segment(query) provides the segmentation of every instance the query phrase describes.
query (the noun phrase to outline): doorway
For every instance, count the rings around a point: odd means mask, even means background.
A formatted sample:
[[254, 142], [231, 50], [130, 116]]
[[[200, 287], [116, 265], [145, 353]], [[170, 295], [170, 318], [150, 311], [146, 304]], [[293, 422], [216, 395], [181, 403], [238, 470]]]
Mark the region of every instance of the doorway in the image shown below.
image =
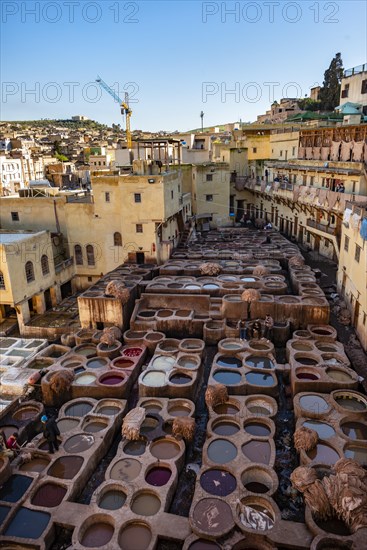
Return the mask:
[[46, 310], [48, 310], [52, 308], [52, 303], [50, 289], [46, 289], [44, 293], [45, 303]]
[[145, 263], [145, 253], [141, 252], [137, 252], [136, 255], [136, 262], [139, 266], [140, 265]]

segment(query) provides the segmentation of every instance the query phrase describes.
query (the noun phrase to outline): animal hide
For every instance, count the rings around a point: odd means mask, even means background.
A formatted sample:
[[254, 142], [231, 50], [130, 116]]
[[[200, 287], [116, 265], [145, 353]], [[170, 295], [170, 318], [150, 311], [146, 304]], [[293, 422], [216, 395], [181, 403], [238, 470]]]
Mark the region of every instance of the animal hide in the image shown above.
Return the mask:
[[137, 407], [128, 412], [123, 421], [122, 432], [123, 437], [129, 440], [136, 441], [141, 439], [140, 433], [140, 429], [145, 419], [146, 412], [145, 408], [141, 407]]
[[75, 378], [75, 373], [71, 370], [60, 370], [55, 372], [52, 376], [50, 383], [50, 388], [53, 393], [57, 395], [62, 395], [69, 391]]
[[221, 270], [221, 266], [219, 264], [215, 263], [207, 262], [209, 263], [205, 263], [200, 266], [200, 271], [202, 275], [212, 276], [216, 276], [220, 274]]
[[333, 161], [338, 161], [339, 159], [339, 154], [341, 142], [338, 142], [332, 141], [332, 143], [330, 155], [330, 160]]
[[258, 265], [254, 268], [253, 273], [254, 276], [262, 277], [269, 274], [269, 272], [268, 268], [262, 265]]
[[293, 437], [294, 441], [295, 448], [298, 453], [302, 450], [309, 451], [313, 449], [317, 445], [318, 441], [318, 435], [316, 431], [303, 426], [296, 430]]
[[218, 384], [211, 386], [209, 384], [205, 393], [205, 402], [208, 408], [213, 408], [218, 405], [226, 403], [228, 400], [228, 391], [226, 386], [222, 384]]
[[247, 302], [253, 302], [259, 300], [261, 296], [260, 292], [256, 289], [251, 289], [250, 287], [249, 289], [245, 289], [241, 296], [242, 301]]
[[188, 417], [175, 417], [172, 427], [172, 435], [177, 438], [181, 437], [188, 441], [193, 440], [195, 432], [195, 422], [194, 418]]
[[362, 162], [363, 160], [363, 149], [366, 148], [366, 144], [362, 141], [357, 141], [359, 142], [353, 142], [352, 160]]

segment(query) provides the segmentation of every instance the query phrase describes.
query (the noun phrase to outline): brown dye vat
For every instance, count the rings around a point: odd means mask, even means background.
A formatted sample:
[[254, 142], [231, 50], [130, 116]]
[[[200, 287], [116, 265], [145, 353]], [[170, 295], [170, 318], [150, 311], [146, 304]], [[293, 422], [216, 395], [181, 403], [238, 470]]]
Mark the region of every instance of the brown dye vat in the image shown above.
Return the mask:
[[188, 550], [214, 550], [216, 549], [220, 550], [221, 547], [216, 544], [215, 542], [209, 541], [202, 539], [198, 539], [190, 545]]
[[135, 459], [121, 459], [115, 463], [110, 472], [110, 478], [116, 480], [126, 481], [128, 482], [134, 480], [140, 473], [142, 467], [139, 461]]
[[297, 370], [296, 375], [297, 378], [301, 380], [305, 380], [314, 381], [319, 379], [319, 376], [315, 374], [309, 372]]
[[343, 393], [334, 395], [335, 400], [339, 406], [347, 410], [355, 411], [359, 412], [363, 412], [367, 410], [367, 405], [365, 401], [354, 395], [350, 393]]
[[46, 483], [39, 488], [30, 502], [35, 506], [40, 506], [50, 508], [58, 506], [62, 501], [67, 491], [65, 487], [52, 483]]
[[157, 514], [161, 507], [161, 503], [158, 497], [152, 494], [148, 493], [141, 493], [134, 498], [131, 505], [131, 510], [136, 514], [143, 516], [151, 516]]
[[166, 460], [171, 459], [177, 456], [180, 452], [180, 448], [178, 444], [171, 440], [160, 439], [152, 443], [150, 447], [150, 451], [153, 456], [158, 459], [162, 460]]
[[87, 528], [81, 539], [81, 544], [88, 548], [104, 547], [111, 539], [113, 535], [114, 531], [113, 526], [107, 523], [97, 522]]
[[239, 408], [235, 405], [231, 403], [225, 403], [215, 406], [213, 409], [216, 414], [220, 414], [235, 415], [239, 413]]
[[[314, 517], [313, 519], [318, 527], [324, 531], [335, 534], [341, 536], [347, 536], [351, 534], [351, 532], [347, 525], [341, 520], [335, 517], [327, 519], [328, 520], [323, 521]], [[333, 547], [333, 550], [336, 550], [336, 547]]]
[[28, 462], [27, 462], [21, 465], [20, 468], [21, 471], [36, 472], [38, 473], [43, 471], [49, 464], [50, 462], [51, 461], [45, 458], [35, 458]]
[[266, 425], [259, 422], [252, 421], [245, 424], [244, 428], [245, 432], [249, 433], [251, 435], [256, 436], [260, 436], [264, 437], [269, 435], [271, 432], [270, 428]]
[[71, 437], [65, 442], [63, 446], [66, 452], [71, 453], [78, 453], [83, 452], [89, 449], [94, 443], [94, 437], [90, 435], [78, 434]]
[[103, 430], [106, 429], [107, 425], [105, 423], [97, 421], [92, 421], [85, 425], [84, 430], [85, 432], [90, 433], [95, 433]]
[[180, 417], [185, 416], [189, 416], [192, 410], [188, 407], [190, 406], [180, 405], [172, 405], [174, 406], [168, 408], [168, 414], [175, 417], [180, 416]]
[[117, 358], [112, 363], [114, 368], [119, 368], [126, 369], [131, 368], [135, 366], [135, 363], [132, 361], [127, 359], [121, 358]]
[[199, 501], [196, 505], [193, 512], [193, 521], [195, 524], [196, 528], [205, 533], [209, 533], [213, 537], [219, 536], [231, 530], [233, 526], [233, 520], [231, 508], [226, 502], [217, 498], [206, 498]]
[[119, 407], [112, 406], [108, 406], [106, 405], [97, 410], [98, 414], [106, 415], [110, 416], [118, 414], [121, 410]]
[[139, 456], [145, 453], [147, 442], [145, 441], [130, 441], [124, 445], [123, 452], [126, 454], [135, 456]]
[[72, 430], [77, 426], [78, 426], [79, 422], [78, 420], [69, 418], [63, 418], [59, 420], [58, 419], [57, 425], [61, 433], [66, 433]]
[[71, 479], [77, 474], [81, 467], [83, 463], [83, 458], [76, 456], [69, 457], [63, 457], [59, 458], [52, 464], [47, 473], [50, 476], [55, 477], [61, 479]]
[[13, 418], [18, 421], [21, 421], [30, 420], [34, 418], [38, 415], [40, 411], [36, 408], [34, 407], [26, 406], [19, 409], [13, 414]]
[[357, 422], [346, 422], [341, 425], [341, 428], [343, 432], [348, 438], [352, 439], [363, 440], [367, 440], [367, 425]]
[[268, 492], [269, 488], [265, 484], [257, 482], [250, 482], [252, 481], [248, 482], [244, 485], [245, 489], [251, 492], [261, 494]]
[[208, 458], [213, 462], [219, 464], [225, 464], [235, 459], [237, 455], [237, 448], [232, 442], [225, 439], [217, 439], [209, 444], [207, 451]]
[[240, 427], [236, 424], [231, 422], [225, 421], [220, 421], [222, 422], [218, 422], [212, 427], [213, 432], [217, 435], [227, 435], [225, 436], [233, 435], [239, 431]]
[[351, 375], [350, 375], [346, 372], [340, 369], [338, 369], [328, 368], [326, 371], [327, 375], [334, 380], [338, 381], [339, 382], [349, 382], [353, 381], [353, 379]]
[[266, 441], [262, 441], [252, 440], [242, 445], [241, 449], [244, 455], [252, 462], [257, 462], [269, 465], [271, 453], [271, 449], [270, 444]]
[[132, 548], [135, 550], [146, 550], [150, 544], [152, 539], [152, 535], [151, 531], [147, 525], [142, 523], [134, 522], [136, 523], [131, 523], [124, 527], [120, 534], [119, 539], [119, 543], [121, 550], [132, 550]]
[[154, 417], [150, 416], [146, 416], [146, 417], [140, 429], [140, 433], [143, 434], [148, 434], [156, 429], [159, 425], [159, 420]]
[[145, 408], [146, 412], [149, 413], [160, 413], [160, 412], [162, 409], [162, 405], [159, 403], [151, 402], [147, 401], [143, 403], [142, 402], [141, 407]]
[[340, 457], [338, 453], [334, 449], [328, 445], [322, 443], [318, 443], [316, 447], [308, 452], [307, 455], [313, 460], [318, 463], [334, 465], [336, 461], [338, 461]]

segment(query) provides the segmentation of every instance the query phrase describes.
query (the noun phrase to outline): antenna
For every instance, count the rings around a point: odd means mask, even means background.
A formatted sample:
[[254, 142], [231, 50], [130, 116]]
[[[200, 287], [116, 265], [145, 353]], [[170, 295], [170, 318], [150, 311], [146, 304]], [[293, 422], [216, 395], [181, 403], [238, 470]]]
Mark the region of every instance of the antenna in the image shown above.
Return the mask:
[[203, 124], [204, 112], [202, 111], [200, 112], [201, 122], [201, 130], [203, 133]]

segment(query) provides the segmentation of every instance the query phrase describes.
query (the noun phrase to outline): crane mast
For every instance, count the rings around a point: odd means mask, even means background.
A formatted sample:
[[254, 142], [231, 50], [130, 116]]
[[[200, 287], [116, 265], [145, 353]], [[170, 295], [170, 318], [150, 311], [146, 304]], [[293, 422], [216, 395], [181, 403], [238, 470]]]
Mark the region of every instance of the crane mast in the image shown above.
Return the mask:
[[130, 120], [132, 112], [129, 106], [129, 100], [128, 93], [125, 93], [125, 98], [123, 101], [111, 87], [106, 84], [100, 76], [97, 76], [96, 82], [117, 102], [118, 102], [121, 108], [121, 114], [126, 116], [126, 138], [128, 150], [131, 151], [132, 149], [132, 141]]

